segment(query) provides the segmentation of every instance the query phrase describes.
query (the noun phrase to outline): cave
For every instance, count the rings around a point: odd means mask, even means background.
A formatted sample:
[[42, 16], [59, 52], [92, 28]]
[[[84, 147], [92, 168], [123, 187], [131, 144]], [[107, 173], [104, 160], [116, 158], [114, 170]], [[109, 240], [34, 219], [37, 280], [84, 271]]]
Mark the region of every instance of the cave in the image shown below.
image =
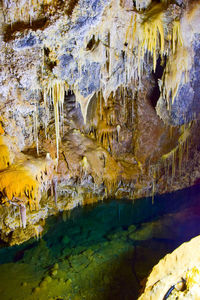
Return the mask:
[[0, 44], [1, 62], [0, 85], [0, 299], [5, 300], [79, 300], [145, 300], [200, 299], [200, 101], [200, 1], [184, 0], [68, 0], [1, 0], [0, 5]]

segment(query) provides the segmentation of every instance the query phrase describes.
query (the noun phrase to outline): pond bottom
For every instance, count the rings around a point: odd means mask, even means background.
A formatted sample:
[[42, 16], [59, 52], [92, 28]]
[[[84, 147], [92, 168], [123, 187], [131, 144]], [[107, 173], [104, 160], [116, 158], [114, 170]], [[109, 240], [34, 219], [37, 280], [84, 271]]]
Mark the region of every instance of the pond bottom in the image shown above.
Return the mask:
[[0, 249], [0, 300], [19, 300], [28, 299], [32, 300], [55, 299], [76, 300], [80, 299], [93, 300], [109, 300], [113, 299], [130, 300], [137, 299], [141, 290], [145, 283], [145, 279], [155, 264], [168, 253], [172, 251], [182, 243], [189, 240], [200, 233], [200, 186], [168, 195], [157, 197], [153, 206], [150, 199], [140, 199], [134, 204], [125, 200], [99, 204], [93, 207], [75, 209], [67, 220], [65, 213], [48, 219], [44, 236], [38, 241], [32, 240], [19, 246]]

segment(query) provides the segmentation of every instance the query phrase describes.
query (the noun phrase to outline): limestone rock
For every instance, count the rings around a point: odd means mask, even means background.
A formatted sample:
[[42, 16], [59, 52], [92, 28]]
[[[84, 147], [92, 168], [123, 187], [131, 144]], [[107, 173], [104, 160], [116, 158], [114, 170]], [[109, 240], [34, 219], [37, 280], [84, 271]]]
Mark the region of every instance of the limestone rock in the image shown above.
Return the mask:
[[[199, 74], [200, 68], [199, 64], [200, 32], [199, 22], [200, 14], [200, 6], [198, 0], [196, 3], [188, 5], [190, 9], [186, 10], [180, 21], [180, 28], [182, 39], [182, 43], [186, 49], [181, 52], [181, 47], [173, 54], [174, 56], [167, 63], [170, 69], [162, 76], [161, 89], [163, 92], [157, 104], [157, 112], [165, 122], [175, 125], [181, 125], [195, 119], [199, 119], [200, 111], [199, 88], [200, 81]], [[166, 91], [170, 94], [166, 96]], [[169, 96], [169, 99], [166, 98]]]
[[[166, 295], [170, 296], [166, 299], [197, 299], [194, 297], [199, 297], [199, 281], [197, 283], [200, 266], [200, 237], [197, 236], [190, 241], [183, 244], [170, 254], [167, 254], [153, 269], [147, 280], [146, 286], [143, 294], [138, 298], [141, 300], [151, 300], [163, 299]], [[169, 289], [184, 279], [186, 283], [186, 287], [182, 287], [183, 291], [178, 291], [178, 286], [176, 293], [174, 290], [171, 294]], [[172, 288], [173, 290], [177, 288]]]

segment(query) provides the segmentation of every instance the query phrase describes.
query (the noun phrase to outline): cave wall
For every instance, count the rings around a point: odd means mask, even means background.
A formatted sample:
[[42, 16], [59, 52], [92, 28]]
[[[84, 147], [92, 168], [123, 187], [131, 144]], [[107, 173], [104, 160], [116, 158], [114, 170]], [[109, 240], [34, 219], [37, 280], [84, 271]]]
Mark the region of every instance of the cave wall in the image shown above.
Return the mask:
[[10, 244], [20, 243], [42, 231], [45, 218], [60, 211], [70, 209], [79, 204], [87, 204], [111, 197], [134, 199], [179, 189], [194, 184], [199, 177], [199, 88], [199, 1], [140, 1], [118, 0], [102, 1], [98, 0], [62, 1], [21, 1], [8, 0], [1, 3], [0, 14], [0, 42], [1, 62], [0, 87], [0, 212], [2, 217], [0, 223], [1, 239]]

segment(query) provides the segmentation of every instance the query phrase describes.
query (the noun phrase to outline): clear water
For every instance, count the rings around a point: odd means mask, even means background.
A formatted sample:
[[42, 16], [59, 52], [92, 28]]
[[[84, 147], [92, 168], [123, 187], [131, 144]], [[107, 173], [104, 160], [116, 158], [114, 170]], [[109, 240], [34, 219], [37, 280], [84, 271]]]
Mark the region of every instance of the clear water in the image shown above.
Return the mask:
[[127, 200], [102, 202], [97, 205], [75, 208], [67, 218], [65, 213], [61, 213], [54, 217], [50, 217], [47, 221], [43, 238], [37, 241], [33, 239], [21, 245], [8, 248], [0, 248], [0, 299], [4, 300], [41, 299], [64, 299], [75, 300], [79, 299], [106, 300], [112, 299], [133, 300], [137, 298], [142, 287], [141, 282], [148, 274], [153, 266], [164, 256], [182, 243], [189, 240], [200, 233], [200, 185], [174, 193], [155, 197], [153, 206], [151, 198], [138, 199], [135, 203]]

